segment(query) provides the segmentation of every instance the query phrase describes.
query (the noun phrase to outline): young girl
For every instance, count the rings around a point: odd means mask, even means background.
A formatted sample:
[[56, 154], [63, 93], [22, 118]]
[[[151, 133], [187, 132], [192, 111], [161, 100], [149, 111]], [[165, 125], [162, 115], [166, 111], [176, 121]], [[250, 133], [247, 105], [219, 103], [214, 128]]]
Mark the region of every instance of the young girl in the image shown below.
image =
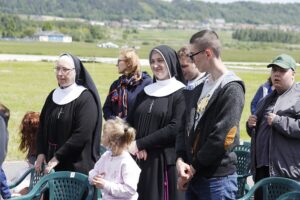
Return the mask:
[[127, 148], [135, 138], [135, 130], [126, 123], [121, 118], [117, 117], [114, 119], [110, 119], [104, 124], [103, 137], [102, 141], [104, 146], [109, 150], [105, 152], [97, 162], [94, 167], [89, 173], [89, 179], [90, 183], [94, 185], [99, 189], [101, 189], [102, 195], [103, 200], [115, 198], [119, 199], [128, 200], [135, 200], [138, 198], [137, 187], [141, 170], [128, 152]]
[[[33, 167], [36, 159], [36, 137], [39, 125], [39, 121], [40, 113], [38, 112], [28, 111], [24, 116], [22, 120], [19, 128], [19, 132], [21, 140], [19, 146], [19, 150], [26, 154], [26, 159], [29, 168]], [[17, 196], [24, 195], [28, 193], [28, 187], [30, 183], [30, 176], [28, 176], [23, 182], [16, 187], [12, 189], [13, 196]], [[18, 177], [22, 175], [28, 168], [26, 167], [25, 169], [21, 171], [19, 176], [18, 176], [14, 179], [12, 180], [18, 179]]]
[[21, 142], [19, 146], [19, 148], [23, 153], [27, 152], [26, 159], [30, 167], [32, 167], [33, 166], [36, 159], [36, 137], [38, 129], [40, 113], [38, 112], [34, 112], [30, 111], [25, 114], [22, 120], [20, 127], [20, 132]]

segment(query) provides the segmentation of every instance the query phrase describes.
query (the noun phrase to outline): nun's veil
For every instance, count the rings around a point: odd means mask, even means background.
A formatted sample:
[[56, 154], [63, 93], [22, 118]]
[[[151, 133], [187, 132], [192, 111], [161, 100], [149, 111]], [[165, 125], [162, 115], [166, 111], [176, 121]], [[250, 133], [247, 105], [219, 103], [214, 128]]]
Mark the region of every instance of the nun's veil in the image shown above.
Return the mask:
[[[178, 57], [176, 51], [170, 47], [166, 45], [161, 45], [152, 49], [149, 56], [149, 60], [150, 62], [153, 51], [155, 51], [161, 54], [166, 62], [169, 69], [169, 71], [171, 75], [171, 77], [175, 77], [176, 79], [184, 84], [186, 82], [183, 75]], [[156, 81], [155, 78], [154, 76], [154, 81]]]
[[98, 92], [98, 91], [90, 75], [83, 65], [79, 58], [70, 54], [63, 54], [60, 56], [66, 55], [71, 56], [74, 62], [76, 74], [75, 81], [78, 85], [81, 85], [87, 88], [92, 94], [94, 98], [97, 105], [98, 115], [97, 123], [93, 133], [92, 142], [92, 148], [93, 146], [92, 152], [93, 158], [95, 162], [99, 159], [100, 155], [99, 153], [100, 147], [101, 138], [102, 122], [102, 114], [100, 98]]

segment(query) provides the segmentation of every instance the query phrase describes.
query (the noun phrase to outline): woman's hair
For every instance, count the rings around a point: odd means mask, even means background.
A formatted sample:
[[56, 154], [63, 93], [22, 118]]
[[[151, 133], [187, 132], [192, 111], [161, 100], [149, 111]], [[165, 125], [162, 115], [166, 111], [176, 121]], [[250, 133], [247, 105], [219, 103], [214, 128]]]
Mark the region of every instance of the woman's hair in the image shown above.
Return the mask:
[[124, 73], [126, 76], [131, 75], [137, 75], [138, 77], [141, 76], [141, 67], [138, 55], [137, 54], [134, 49], [129, 48], [127, 49], [122, 49], [120, 52], [120, 56], [122, 56], [125, 60], [125, 61], [128, 66]]
[[123, 150], [125, 148], [129, 145], [130, 145], [133, 140], [134, 142], [136, 132], [134, 128], [130, 127], [124, 120], [118, 117], [114, 118], [116, 119], [111, 119], [106, 121], [104, 125], [104, 134], [107, 139], [108, 144], [106, 144], [107, 146], [111, 148], [111, 149], [114, 154], [119, 155]]
[[40, 117], [40, 113], [38, 112], [34, 112], [30, 111], [26, 113], [23, 118], [20, 125], [20, 130], [21, 142], [19, 146], [19, 149], [23, 152], [29, 151], [28, 154], [35, 154], [36, 152], [36, 137], [39, 125]]
[[272, 80], [270, 75], [267, 81], [269, 82], [270, 86], [273, 86]]

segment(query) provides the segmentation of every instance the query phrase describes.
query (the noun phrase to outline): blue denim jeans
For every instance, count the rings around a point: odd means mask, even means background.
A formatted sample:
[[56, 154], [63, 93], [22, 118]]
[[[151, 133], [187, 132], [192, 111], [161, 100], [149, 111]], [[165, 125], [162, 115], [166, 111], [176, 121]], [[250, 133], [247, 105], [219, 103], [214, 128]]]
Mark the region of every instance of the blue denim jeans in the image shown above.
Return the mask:
[[203, 177], [195, 177], [189, 184], [188, 188], [186, 192], [186, 200], [235, 200], [236, 198], [236, 194], [238, 190], [237, 181], [237, 175], [235, 172], [234, 174], [222, 177], [212, 178], [208, 179]]
[[7, 183], [6, 176], [2, 168], [0, 168], [0, 192], [3, 199], [7, 199], [11, 197], [11, 194]]

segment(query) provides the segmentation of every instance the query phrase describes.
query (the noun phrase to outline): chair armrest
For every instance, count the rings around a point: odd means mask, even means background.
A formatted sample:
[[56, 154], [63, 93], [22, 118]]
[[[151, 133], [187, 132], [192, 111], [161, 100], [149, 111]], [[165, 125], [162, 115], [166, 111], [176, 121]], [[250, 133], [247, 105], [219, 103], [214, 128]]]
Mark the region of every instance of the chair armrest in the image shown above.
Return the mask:
[[49, 185], [48, 183], [42, 184], [37, 184], [28, 194], [13, 198], [9, 199], [12, 200], [31, 200], [35, 198], [36, 197], [40, 197], [43, 192], [47, 189], [48, 189]]
[[33, 166], [32, 168], [30, 168], [23, 173], [22, 176], [17, 179], [17, 180], [12, 183], [11, 182], [8, 186], [10, 190], [11, 189], [15, 187], [21, 183], [32, 171], [33, 170], [34, 170]]

